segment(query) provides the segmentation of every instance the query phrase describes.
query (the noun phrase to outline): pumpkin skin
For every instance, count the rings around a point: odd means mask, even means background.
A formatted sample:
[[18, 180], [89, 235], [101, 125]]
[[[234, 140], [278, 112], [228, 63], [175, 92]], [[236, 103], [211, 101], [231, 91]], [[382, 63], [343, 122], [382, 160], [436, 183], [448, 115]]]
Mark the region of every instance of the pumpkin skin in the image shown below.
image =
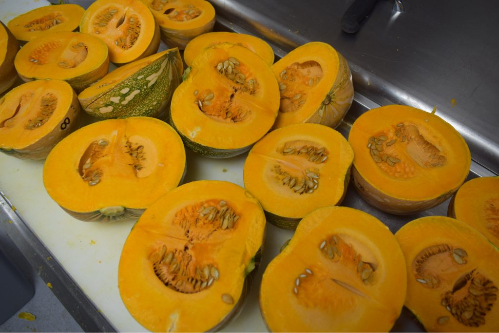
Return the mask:
[[55, 33], [48, 33], [27, 43], [17, 54], [15, 61], [15, 67], [20, 77], [25, 81], [29, 81], [39, 79], [57, 79], [67, 81], [77, 93], [80, 92], [93, 83], [107, 74], [109, 67], [108, 47], [99, 39], [87, 34], [72, 32], [57, 32]]
[[101, 119], [118, 117], [122, 118], [134, 116], [148, 116], [164, 118], [174, 90], [180, 84], [183, 66], [178, 49], [170, 49], [117, 68], [90, 87], [86, 89], [78, 95], [79, 101], [86, 112], [93, 116]]
[[68, 83], [58, 80], [37, 80], [20, 85], [8, 92], [0, 101], [0, 151], [19, 158], [37, 160], [46, 158], [53, 147], [77, 127], [77, 121], [80, 111], [80, 107], [75, 92]]
[[[277, 82], [269, 67], [258, 55], [243, 47], [230, 44], [219, 44], [208, 49], [196, 58], [187, 77], [174, 92], [171, 105], [170, 122], [182, 137], [186, 145], [192, 150], [207, 157], [220, 158], [232, 157], [248, 151], [252, 145], [266, 134], [274, 123], [278, 108], [279, 98]], [[232, 66], [228, 66], [230, 57], [239, 64]], [[228, 64], [224, 70], [223, 63]], [[234, 72], [228, 69], [234, 67]]]
[[499, 248], [499, 176], [495, 177], [483, 177], [475, 178], [464, 183], [454, 195], [449, 205], [448, 212], [448, 216], [459, 220], [466, 223], [480, 232], [493, 244]]
[[110, 119], [91, 124], [79, 129], [60, 142], [50, 153], [45, 163], [43, 173], [44, 186], [50, 197], [72, 216], [83, 221], [115, 221], [139, 217], [147, 207], [160, 197], [180, 184], [185, 172], [185, 150], [179, 137], [169, 125], [157, 119], [148, 117], [132, 117], [124, 119]]
[[9, 30], [1, 21], [0, 24], [0, 90], [0, 94], [8, 90], [15, 82], [18, 76], [14, 64], [14, 60], [17, 53], [19, 49], [19, 43]]
[[280, 94], [281, 99], [279, 113], [273, 128], [279, 128], [290, 124], [301, 123], [316, 123], [335, 128], [339, 125], [352, 103], [354, 93], [351, 73], [347, 62], [341, 54], [328, 44], [320, 42], [310, 42], [295, 49], [273, 65], [272, 69], [279, 82]]
[[219, 181], [196, 181], [182, 185], [164, 196], [147, 209], [131, 231], [123, 247], [118, 270], [118, 285], [123, 302], [133, 317], [148, 330], [160, 332], [171, 331], [191, 331], [200, 332], [218, 330], [236, 314], [242, 304], [248, 281], [248, 274], [254, 270], [258, 262], [256, 258], [263, 243], [265, 228], [265, 219], [263, 211], [257, 200], [242, 188], [232, 183]]
[[101, 39], [108, 46], [109, 50], [110, 61], [117, 65], [121, 65], [152, 55], [158, 51], [160, 40], [160, 33], [159, 28], [152, 14], [147, 7], [141, 2], [137, 0], [99, 0], [92, 3], [85, 12], [80, 23], [80, 31], [84, 33], [90, 34]]
[[297, 124], [284, 127], [271, 132], [254, 145], [247, 157], [244, 167], [244, 187], [260, 201], [265, 211], [268, 221], [282, 228], [294, 229], [302, 218], [309, 213], [318, 208], [326, 206], [339, 205], [344, 197], [350, 178], [350, 169], [354, 156], [353, 151], [344, 137], [338, 132], [328, 127], [317, 124]]
[[406, 223], [395, 235], [403, 251], [406, 261], [408, 287], [405, 305], [412, 311], [428, 331], [469, 332], [489, 331], [499, 331], [499, 307], [497, 303], [497, 297], [499, 282], [499, 250], [488, 242], [486, 238], [473, 228], [462, 222], [451, 218], [439, 216], [428, 216]]
[[383, 223], [367, 213], [352, 208], [331, 206], [318, 209], [309, 214], [301, 221], [288, 245], [270, 262], [263, 275], [260, 293], [260, 306], [263, 317], [269, 330], [275, 332], [307, 332], [311, 331], [326, 332], [350, 331], [354, 332], [371, 331], [376, 332], [389, 331], [401, 313], [406, 293], [406, 273], [403, 254], [394, 236]]
[[229, 32], [209, 32], [198, 36], [190, 41], [187, 45], [184, 51], [184, 60], [187, 66], [191, 65], [195, 57], [207, 48], [217, 44], [226, 43], [236, 44], [247, 48], [257, 54], [271, 67], [274, 62], [274, 53], [271, 46], [261, 39], [251, 35]]
[[368, 111], [359, 117], [352, 126], [348, 140], [354, 151], [355, 155], [352, 173], [355, 187], [364, 200], [379, 209], [389, 213], [401, 215], [423, 211], [441, 203], [451, 196], [467, 178], [471, 161], [470, 150], [462, 137], [453, 127], [438, 116], [411, 107], [398, 105], [390, 105]]
[[85, 11], [81, 6], [73, 4], [61, 4], [54, 6], [45, 6], [37, 8], [16, 17], [9, 21], [8, 26], [11, 31], [18, 40], [23, 43], [27, 42], [44, 35], [48, 32], [71, 32], [77, 30], [79, 26], [79, 23]]
[[215, 21], [215, 9], [208, 1], [200, 0], [179, 0], [170, 2], [158, 0], [140, 0], [149, 7], [160, 27], [162, 40], [171, 48], [174, 47], [184, 50], [187, 44], [194, 38], [202, 34], [212, 31]]

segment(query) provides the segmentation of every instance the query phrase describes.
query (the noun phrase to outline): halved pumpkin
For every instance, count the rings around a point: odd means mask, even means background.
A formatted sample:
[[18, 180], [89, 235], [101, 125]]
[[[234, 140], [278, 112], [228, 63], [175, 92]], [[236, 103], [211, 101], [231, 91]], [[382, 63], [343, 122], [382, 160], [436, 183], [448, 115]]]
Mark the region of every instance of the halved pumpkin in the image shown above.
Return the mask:
[[300, 223], [290, 242], [277, 257], [272, 260], [264, 272], [260, 292], [260, 307], [265, 322], [271, 332], [336, 332], [345, 331], [360, 332], [367, 331], [378, 332], [389, 331], [401, 313], [406, 293], [406, 272], [403, 254], [394, 236], [382, 222], [367, 213], [347, 207], [325, 207], [316, 210], [306, 216]]
[[61, 5], [39, 7], [16, 17], [9, 21], [8, 26], [11, 31], [18, 40], [24, 43], [44, 35], [48, 32], [71, 32], [77, 30], [81, 19], [85, 11], [81, 6], [74, 4], [59, 4]]
[[466, 143], [460, 134], [448, 123], [438, 116], [412, 107], [397, 105], [390, 105], [368, 111], [359, 117], [353, 124], [349, 134], [349, 142], [355, 153], [353, 173], [354, 182], [359, 193], [367, 202], [381, 210], [394, 214], [408, 214], [422, 211], [440, 204], [452, 195], [466, 179], [471, 162], [470, 152]]
[[455, 218], [466, 223], [480, 232], [493, 244], [499, 248], [499, 176], [495, 177], [479, 177], [466, 182], [462, 185], [453, 197], [449, 205], [448, 212], [448, 216]]
[[273, 65], [272, 69], [279, 81], [280, 97], [280, 104], [279, 115], [273, 128], [279, 128], [290, 124], [303, 123], [317, 123], [336, 128], [341, 122], [352, 103], [354, 93], [352, 79], [348, 64], [343, 56], [328, 44], [321, 42], [310, 42], [295, 49]]
[[247, 275], [254, 270], [259, 261], [260, 248], [263, 244], [265, 228], [265, 219], [263, 211], [257, 200], [239, 186], [228, 182], [214, 181], [198, 181], [185, 184], [170, 192], [149, 207], [133, 228], [123, 247], [118, 272], [118, 283], [121, 297], [130, 314], [148, 330], [159, 332], [184, 331], [202, 332], [218, 330], [240, 311], [250, 280]]
[[167, 50], [133, 62], [116, 69], [78, 95], [79, 101], [86, 112], [97, 118], [123, 118], [133, 116], [151, 116], [165, 119], [165, 114], [173, 92], [182, 80], [183, 63], [177, 48]]
[[20, 85], [13, 89], [0, 99], [0, 151], [24, 159], [44, 159], [55, 145], [77, 127], [77, 118], [80, 112], [80, 106], [75, 92], [67, 82], [58, 80], [37, 80]]
[[44, 166], [43, 179], [46, 190], [53, 200], [72, 216], [83, 221], [108, 221], [135, 218], [141, 215], [145, 209], [160, 197], [179, 185], [182, 181], [186, 165], [185, 151], [181, 139], [169, 125], [157, 119], [148, 117], [133, 117], [125, 119], [114, 119], [102, 121], [88, 125], [76, 131], [58, 144], [49, 155]]
[[406, 261], [408, 287], [405, 305], [412, 311], [428, 331], [469, 332], [497, 332], [499, 328], [499, 305], [497, 301], [499, 282], [499, 249], [490, 244], [485, 237], [473, 228], [462, 222], [451, 218], [439, 216], [428, 216], [410, 222], [401, 228], [395, 235], [403, 251]]
[[170, 47], [177, 47], [182, 51], [192, 39], [202, 34], [212, 31], [215, 21], [215, 12], [214, 8], [208, 1], [200, 0], [178, 0], [174, 1], [156, 0], [141, 0], [149, 7], [160, 27], [162, 40]]
[[175, 91], [172, 99], [171, 110], [171, 122], [180, 134], [189, 148], [203, 155], [210, 157], [231, 157], [248, 151], [252, 145], [266, 134], [274, 123], [277, 114], [279, 102], [279, 93], [276, 79], [268, 65], [257, 55], [244, 47], [231, 44], [220, 44], [207, 49], [194, 60], [189, 75]]
[[120, 65], [128, 63], [151, 55], [158, 51], [160, 40], [160, 33], [159, 28], [150, 10], [141, 1], [135, 0], [97, 0], [90, 5], [83, 16], [80, 25], [81, 32], [90, 34], [99, 38], [106, 43], [109, 49], [109, 54], [111, 62]]
[[183, 56], [184, 56], [184, 60], [187, 66], [191, 65], [195, 57], [207, 48], [222, 43], [228, 43], [235, 44], [246, 47], [258, 55], [271, 67], [274, 62], [274, 52], [268, 43], [261, 39], [251, 35], [228, 32], [209, 32], [198, 36], [190, 41], [185, 48]]
[[338, 132], [328, 127], [317, 124], [297, 124], [287, 126], [271, 132], [253, 146], [247, 158], [244, 167], [244, 187], [260, 201], [266, 213], [268, 221], [282, 228], [294, 229], [305, 215], [320, 207], [340, 204], [346, 192], [350, 178], [350, 168], [354, 157], [352, 149], [344, 137]]
[[57, 79], [67, 81], [78, 93], [93, 83], [107, 74], [109, 67], [108, 47], [99, 39], [87, 34], [72, 32], [56, 32], [54, 33], [48, 33], [27, 43], [18, 53], [15, 59], [15, 67], [21, 78], [25, 81], [29, 81], [37, 79]]
[[17, 53], [19, 49], [19, 43], [9, 30], [0, 20], [0, 94], [6, 91], [13, 85], [16, 80], [18, 76], [14, 64], [14, 60]]

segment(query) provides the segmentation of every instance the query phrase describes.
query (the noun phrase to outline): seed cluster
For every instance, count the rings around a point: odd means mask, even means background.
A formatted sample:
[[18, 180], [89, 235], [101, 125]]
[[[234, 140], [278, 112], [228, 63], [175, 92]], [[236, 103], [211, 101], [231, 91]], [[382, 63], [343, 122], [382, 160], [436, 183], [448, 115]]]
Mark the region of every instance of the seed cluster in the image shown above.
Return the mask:
[[215, 94], [210, 89], [200, 94], [199, 90], [195, 90], [193, 95], [197, 97], [194, 102], [198, 105], [200, 111], [204, 113], [209, 116], [219, 120], [228, 121], [235, 123], [243, 121], [251, 114], [251, 110], [245, 109], [241, 107], [237, 108], [234, 108], [231, 100], [219, 102], [216, 106], [215, 103]]
[[[467, 292], [466, 296], [455, 297], [456, 290], [446, 292], [443, 296], [441, 303], [454, 318], [464, 325], [471, 327], [478, 327], [485, 324], [485, 318], [487, 314], [491, 309], [497, 299], [498, 288], [491, 281], [481, 274], [473, 271], [466, 275], [462, 284], [462, 289], [467, 287]], [[437, 322], [441, 325], [445, 325], [449, 320], [448, 316], [443, 316], [438, 318]]]
[[329, 153], [325, 147], [318, 147], [310, 145], [304, 145], [297, 147], [290, 145], [286, 145], [278, 151], [283, 155], [294, 155], [305, 156], [308, 160], [317, 164], [325, 163], [328, 158]]
[[279, 75], [279, 88], [281, 96], [281, 103], [280, 112], [292, 112], [297, 110], [305, 104], [307, 100], [307, 91], [317, 85], [322, 77], [322, 70], [319, 64], [312, 61], [310, 61], [303, 64], [294, 63], [283, 70]]
[[192, 261], [192, 257], [189, 253], [175, 249], [169, 251], [164, 244], [161, 248], [151, 253], [149, 258], [153, 263], [154, 270], [159, 279], [167, 286], [177, 291], [184, 293], [194, 293], [199, 292], [211, 286], [215, 280], [219, 280], [220, 274], [218, 268], [214, 265], [209, 264], [205, 265], [193, 265]]
[[114, 15], [119, 11], [116, 7], [108, 7], [103, 10], [97, 14], [93, 22], [94, 29], [96, 34], [100, 34], [100, 29], [106, 27], [112, 19]]
[[217, 63], [216, 69], [219, 73], [238, 85], [236, 89], [251, 94], [255, 94], [257, 90], [258, 86], [258, 82], [254, 78], [248, 79], [247, 77], [242, 71], [240, 62], [234, 57], [230, 57], [224, 61]]
[[314, 192], [318, 188], [319, 184], [319, 174], [317, 170], [307, 169], [303, 172], [303, 177], [298, 176], [296, 177], [281, 169], [280, 165], [274, 165], [274, 172], [278, 174], [281, 183], [289, 188], [296, 193], [301, 195], [306, 193], [310, 194]]
[[380, 163], [384, 162], [390, 166], [394, 167], [393, 166], [401, 161], [399, 158], [389, 155], [383, 150], [387, 147], [392, 146], [398, 139], [394, 139], [387, 141], [387, 136], [381, 135], [377, 137], [370, 137], [368, 141], [367, 148], [369, 148], [371, 156], [376, 163]]
[[302, 280], [308, 277], [313, 275], [313, 273], [311, 269], [308, 268], [296, 278], [295, 283], [293, 288], [293, 292], [296, 294], [298, 294], [300, 283], [301, 285]]
[[143, 164], [142, 164], [146, 159], [145, 155], [144, 146], [142, 145], [135, 145], [127, 139], [125, 145], [125, 153], [129, 154], [132, 158], [133, 162], [130, 164], [133, 168], [135, 172], [137, 172], [144, 168]]
[[88, 53], [88, 50], [86, 46], [83, 42], [77, 42], [79, 43], [72, 45], [73, 52], [77, 53], [77, 55], [71, 59], [69, 59], [69, 58], [59, 62], [58, 65], [63, 68], [66, 69], [74, 68], [78, 66], [86, 57]]
[[37, 115], [34, 119], [29, 119], [28, 123], [25, 125], [25, 129], [32, 130], [42, 126], [48, 121], [56, 109], [57, 108], [58, 98], [54, 94], [48, 93], [41, 98], [40, 105], [39, 113]]
[[[188, 21], [193, 19], [201, 15], [202, 11], [196, 7], [191, 4], [182, 8], [171, 8], [165, 11], [165, 12], [170, 20], [179, 21]], [[167, 1], [161, 0], [156, 2], [156, 7], [159, 8], [159, 7], [163, 8]]]
[[333, 235], [320, 242], [319, 249], [325, 257], [335, 261], [339, 261], [343, 254], [346, 259], [353, 260], [356, 265], [356, 270], [358, 275], [363, 282], [367, 284], [370, 278], [372, 277], [375, 270], [374, 265], [368, 262], [363, 261], [360, 254], [358, 254], [353, 250], [352, 246], [345, 243], [343, 241], [338, 235]]
[[102, 171], [98, 168], [93, 167], [94, 163], [100, 158], [104, 155], [105, 148], [108, 146], [108, 141], [102, 139], [92, 143], [87, 150], [84, 156], [88, 156], [84, 163], [81, 167], [80, 172], [81, 178], [86, 182], [88, 182], [89, 186], [94, 186], [98, 184], [101, 180], [102, 175], [103, 175]]
[[62, 23], [63, 23], [64, 19], [63, 15], [59, 12], [55, 12], [42, 17], [31, 21], [24, 25], [24, 28], [31, 32], [36, 31], [44, 31]]

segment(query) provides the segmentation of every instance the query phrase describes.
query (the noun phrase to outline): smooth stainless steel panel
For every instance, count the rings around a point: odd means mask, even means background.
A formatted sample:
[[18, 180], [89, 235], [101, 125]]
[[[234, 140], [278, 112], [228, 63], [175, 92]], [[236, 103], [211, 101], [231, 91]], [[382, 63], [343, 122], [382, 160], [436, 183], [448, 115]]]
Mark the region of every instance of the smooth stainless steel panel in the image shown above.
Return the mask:
[[455, 0], [434, 1], [430, 0], [403, 0], [404, 12], [393, 11], [394, 1], [379, 0], [357, 34], [347, 34], [341, 31], [340, 18], [351, 2], [346, 0], [313, 0], [305, 2], [297, 0], [278, 1], [274, 0], [261, 1], [239, 0], [234, 1], [212, 0], [219, 16], [263, 38], [288, 52], [297, 46], [310, 41], [323, 41], [330, 44], [346, 57], [350, 64], [356, 91], [381, 105], [392, 104], [404, 104], [430, 111], [436, 106], [438, 114], [461, 132], [470, 147], [473, 160], [497, 174], [499, 173], [499, 114], [496, 110], [499, 98], [499, 37], [499, 26], [494, 14], [499, 12], [499, 2], [482, 0], [475, 1]]

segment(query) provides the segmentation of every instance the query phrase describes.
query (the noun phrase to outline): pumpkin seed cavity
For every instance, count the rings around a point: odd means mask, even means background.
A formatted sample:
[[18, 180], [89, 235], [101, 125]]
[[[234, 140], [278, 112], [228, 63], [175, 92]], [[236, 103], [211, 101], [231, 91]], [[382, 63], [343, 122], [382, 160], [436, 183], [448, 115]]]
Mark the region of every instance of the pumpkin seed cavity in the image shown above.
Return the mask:
[[[398, 123], [389, 130], [378, 135], [374, 135], [368, 139], [367, 146], [374, 161], [387, 172], [391, 173], [398, 177], [407, 177], [413, 175], [406, 164], [407, 163], [403, 163], [397, 151], [402, 144], [405, 152], [421, 167], [426, 168], [440, 167], [446, 164], [446, 158], [437, 147], [428, 141], [420, 132], [417, 126], [413, 124]], [[396, 166], [400, 163], [401, 167]]]
[[319, 83], [323, 76], [322, 68], [318, 62], [312, 61], [308, 61], [303, 63], [294, 63], [284, 69], [278, 76], [279, 88], [281, 96], [280, 108], [279, 112], [294, 112], [300, 109], [306, 102], [308, 97], [308, 93]]
[[[202, 14], [201, 10], [191, 4], [180, 7], [171, 7], [165, 10], [163, 14], [167, 15], [170, 20], [178, 22], [183, 22], [192, 20], [196, 18]], [[164, 7], [168, 1], [164, 2], [156, 0], [151, 4], [151, 8], [158, 11], [162, 11]]]
[[485, 220], [486, 222], [485, 227], [494, 235], [499, 238], [499, 198], [493, 198], [485, 202], [485, 206], [484, 210], [485, 214]]
[[202, 92], [198, 90], [194, 90], [194, 103], [196, 103], [200, 111], [211, 118], [220, 122], [233, 123], [239, 123], [244, 121], [251, 115], [252, 111], [234, 101], [234, 99], [236, 92], [233, 92], [228, 98], [218, 96], [216, 96], [214, 92], [208, 89]]
[[48, 93], [41, 97], [40, 104], [38, 112], [34, 118], [29, 119], [25, 127], [26, 129], [31, 130], [43, 126], [50, 118], [53, 114], [57, 107], [58, 97], [52, 93]]
[[[128, 50], [134, 47], [142, 31], [141, 22], [138, 16], [133, 14], [123, 13], [116, 7], [110, 6], [100, 11], [95, 17], [92, 23], [94, 33], [99, 34], [105, 33], [106, 29], [113, 31], [113, 36], [119, 35], [114, 40], [114, 44], [118, 47], [124, 50]], [[115, 24], [110, 26], [110, 23], [116, 15], [120, 15]]]
[[98, 160], [106, 155], [107, 151], [108, 141], [104, 139], [99, 139], [101, 140], [94, 141], [88, 146], [81, 158], [79, 164], [78, 170], [81, 177], [83, 181], [87, 182], [89, 186], [94, 186], [100, 183], [103, 175], [103, 171], [99, 167], [95, 165]]
[[39, 18], [30, 21], [23, 26], [26, 30], [30, 32], [39, 31], [45, 31], [64, 22], [65, 18], [62, 12], [56, 11]]

